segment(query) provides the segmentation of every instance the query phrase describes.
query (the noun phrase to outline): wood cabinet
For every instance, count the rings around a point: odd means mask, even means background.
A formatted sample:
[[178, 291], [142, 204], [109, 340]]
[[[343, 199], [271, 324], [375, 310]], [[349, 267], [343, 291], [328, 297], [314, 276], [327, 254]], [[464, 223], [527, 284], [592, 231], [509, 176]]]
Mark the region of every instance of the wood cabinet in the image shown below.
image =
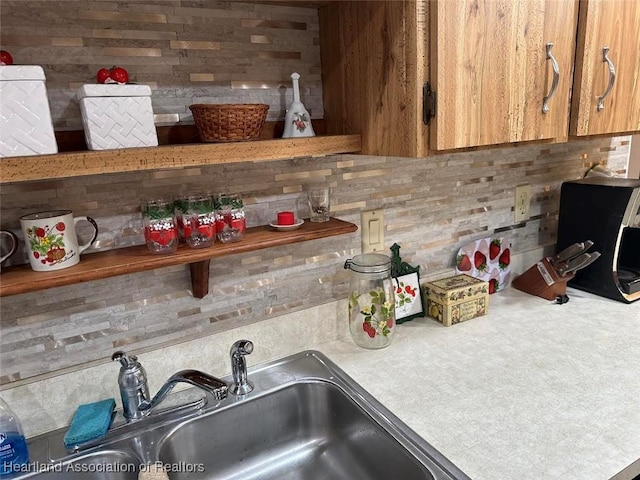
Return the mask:
[[[580, 2], [580, 8], [577, 43], [576, 65], [571, 122], [571, 134], [579, 136], [640, 131], [640, 2], [636, 0], [591, 0]], [[607, 55], [614, 72], [612, 77], [609, 64], [604, 58], [604, 48], [608, 48]], [[602, 100], [609, 86], [612, 81], [609, 94]]]
[[370, 0], [366, 1], [335, 1], [323, 6], [319, 10], [324, 108], [328, 134], [345, 134], [358, 133], [362, 135], [362, 153], [370, 155], [391, 155], [411, 157], [425, 157], [427, 128], [422, 121], [422, 89], [428, 70], [425, 36], [427, 30], [428, 2]]
[[[431, 2], [431, 86], [436, 91], [437, 105], [433, 124], [430, 148], [440, 150], [544, 139], [566, 140], [568, 135], [569, 108], [575, 41], [577, 2], [568, 0], [484, 1], [469, 0]], [[555, 80], [552, 56], [558, 65]], [[543, 109], [544, 100], [548, 95], [547, 108]]]
[[[570, 132], [579, 135], [640, 131], [640, 69], [638, 12], [640, 3], [635, 0], [489, 0], [438, 0], [390, 1], [333, 2], [320, 8], [323, 85], [328, 134], [361, 133], [363, 154], [420, 157], [436, 151], [528, 141], [562, 142], [568, 140]], [[574, 82], [574, 66], [584, 73], [575, 76], [592, 90], [605, 91], [607, 79], [606, 64], [602, 64], [602, 46], [597, 53], [585, 50], [590, 43], [602, 44], [604, 32], [614, 35], [609, 47], [620, 52], [619, 80], [610, 97], [606, 120], [599, 120], [607, 127], [578, 130], [577, 125], [594, 124], [594, 107], [588, 107], [596, 94]], [[435, 114], [426, 127], [423, 88], [427, 81], [434, 92]], [[586, 59], [592, 61], [598, 56], [598, 73], [585, 78]], [[552, 92], [547, 111], [543, 111], [544, 100]], [[554, 91], [554, 60], [557, 64], [557, 84]], [[580, 14], [580, 36], [575, 44]]]

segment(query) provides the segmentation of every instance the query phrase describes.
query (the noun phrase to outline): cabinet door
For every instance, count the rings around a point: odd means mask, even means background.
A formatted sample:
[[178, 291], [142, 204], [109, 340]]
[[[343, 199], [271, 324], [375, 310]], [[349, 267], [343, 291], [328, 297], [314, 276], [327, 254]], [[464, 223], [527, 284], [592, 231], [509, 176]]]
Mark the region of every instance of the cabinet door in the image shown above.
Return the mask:
[[[544, 139], [566, 140], [568, 133], [570, 92], [577, 20], [577, 0], [440, 0], [432, 3], [431, 30], [431, 80], [436, 92], [437, 112], [431, 130], [431, 148], [437, 150]], [[543, 98], [549, 94], [553, 80], [552, 61], [547, 59], [547, 46], [549, 42], [553, 43], [551, 51], [559, 66], [558, 87], [549, 102], [549, 111], [543, 114]]]
[[[576, 75], [574, 88], [571, 123], [571, 134], [576, 135], [588, 135], [640, 131], [640, 0], [589, 0], [580, 2], [578, 37], [576, 60]], [[611, 89], [599, 109], [598, 102], [607, 91], [611, 78], [609, 65], [604, 59], [603, 50], [607, 46], [609, 50], [607, 55], [612, 63], [615, 74]]]

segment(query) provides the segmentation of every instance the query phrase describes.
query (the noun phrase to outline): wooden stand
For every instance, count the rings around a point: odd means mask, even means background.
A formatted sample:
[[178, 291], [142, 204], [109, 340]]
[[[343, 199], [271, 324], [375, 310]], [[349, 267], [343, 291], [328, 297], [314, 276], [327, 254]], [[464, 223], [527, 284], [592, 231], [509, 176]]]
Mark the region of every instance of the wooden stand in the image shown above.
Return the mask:
[[512, 281], [512, 286], [517, 289], [530, 294], [549, 300], [555, 300], [559, 297], [565, 297], [567, 282], [571, 280], [575, 275], [571, 274], [560, 276], [547, 258], [543, 259]]

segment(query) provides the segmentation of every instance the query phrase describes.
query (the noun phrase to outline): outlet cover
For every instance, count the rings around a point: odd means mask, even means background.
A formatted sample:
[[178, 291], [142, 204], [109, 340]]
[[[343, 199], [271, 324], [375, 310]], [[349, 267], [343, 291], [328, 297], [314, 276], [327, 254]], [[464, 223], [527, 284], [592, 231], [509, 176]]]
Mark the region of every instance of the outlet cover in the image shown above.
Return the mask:
[[372, 210], [374, 211], [361, 212], [362, 238], [362, 253], [377, 252], [384, 252], [384, 235], [383, 210]]
[[530, 215], [531, 185], [526, 184], [525, 185], [517, 186], [515, 190], [514, 209], [514, 222], [519, 223], [528, 220], [530, 217]]

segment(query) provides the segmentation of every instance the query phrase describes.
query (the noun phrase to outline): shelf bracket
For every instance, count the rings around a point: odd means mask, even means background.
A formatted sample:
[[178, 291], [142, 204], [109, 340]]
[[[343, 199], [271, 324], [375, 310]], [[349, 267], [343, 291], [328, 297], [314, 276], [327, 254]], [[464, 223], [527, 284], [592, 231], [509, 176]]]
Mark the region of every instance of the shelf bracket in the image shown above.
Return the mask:
[[192, 287], [193, 296], [197, 298], [203, 298], [209, 293], [209, 278], [210, 260], [205, 260], [203, 261], [195, 262], [189, 264], [190, 268]]

